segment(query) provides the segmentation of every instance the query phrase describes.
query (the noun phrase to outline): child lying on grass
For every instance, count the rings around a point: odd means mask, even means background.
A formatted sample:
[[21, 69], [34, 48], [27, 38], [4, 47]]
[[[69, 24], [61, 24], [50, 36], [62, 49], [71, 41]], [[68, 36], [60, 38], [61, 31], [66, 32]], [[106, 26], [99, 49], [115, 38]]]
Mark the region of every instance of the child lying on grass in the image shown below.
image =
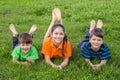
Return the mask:
[[27, 64], [34, 63], [36, 59], [40, 58], [38, 57], [38, 53], [35, 47], [33, 46], [32, 45], [32, 37], [34, 32], [36, 31], [37, 27], [36, 25], [32, 25], [31, 29], [30, 29], [29, 33], [23, 33], [20, 35], [18, 35], [18, 33], [15, 28], [13, 24], [9, 24], [11, 25], [9, 27], [13, 35], [13, 49], [14, 49], [12, 53], [13, 61], [14, 62], [20, 64]]
[[[78, 47], [81, 49], [82, 53], [82, 55], [85, 59], [85, 61], [89, 63], [92, 68], [96, 70], [97, 69], [99, 69], [102, 65], [106, 64], [108, 58], [109, 60], [110, 56], [111, 58], [109, 49], [107, 45], [108, 44], [106, 44], [103, 42], [104, 38], [104, 33], [102, 29], [103, 22], [101, 21], [103, 20], [98, 20], [96, 29], [95, 26], [95, 20], [92, 20], [90, 23], [90, 29], [88, 29], [86, 30], [86, 34], [82, 41], [80, 42]], [[100, 59], [100, 63], [96, 64], [94, 64], [90, 61], [94, 59], [94, 58], [98, 58]]]

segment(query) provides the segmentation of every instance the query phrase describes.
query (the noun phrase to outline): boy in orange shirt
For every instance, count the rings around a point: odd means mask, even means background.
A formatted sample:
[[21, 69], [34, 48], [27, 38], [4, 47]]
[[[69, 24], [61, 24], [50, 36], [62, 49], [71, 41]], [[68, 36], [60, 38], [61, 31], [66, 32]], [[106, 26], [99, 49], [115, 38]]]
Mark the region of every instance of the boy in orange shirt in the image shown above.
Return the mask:
[[[45, 58], [45, 61], [49, 64], [54, 68], [62, 69], [66, 66], [68, 65], [69, 59], [72, 54], [72, 46], [70, 41], [68, 40], [66, 35], [64, 26], [62, 24], [61, 13], [59, 8], [55, 8], [52, 12], [52, 20], [50, 25], [44, 37], [42, 51], [41, 51]], [[54, 57], [59, 57], [63, 58], [63, 60], [61, 64], [57, 65], [52, 62], [51, 58], [56, 58]], [[57, 22], [59, 23], [56, 23]]]

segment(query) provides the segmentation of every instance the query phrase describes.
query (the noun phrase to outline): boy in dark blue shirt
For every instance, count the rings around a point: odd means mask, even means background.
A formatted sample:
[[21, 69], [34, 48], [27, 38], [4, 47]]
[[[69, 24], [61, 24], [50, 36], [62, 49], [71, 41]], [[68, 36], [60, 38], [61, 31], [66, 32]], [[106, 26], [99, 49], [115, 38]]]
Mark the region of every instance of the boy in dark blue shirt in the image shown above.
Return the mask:
[[[106, 45], [103, 41], [104, 37], [104, 33], [102, 29], [103, 22], [101, 21], [103, 20], [98, 20], [96, 29], [95, 27], [95, 23], [96, 25], [95, 20], [92, 20], [90, 23], [90, 29], [87, 29], [86, 31], [86, 35], [83, 39], [79, 44], [78, 46], [81, 50], [82, 51], [82, 55], [85, 59], [86, 63], [87, 61], [93, 69], [99, 69], [102, 65], [106, 64], [108, 58], [109, 60], [110, 56], [111, 58], [109, 49], [107, 45], [107, 43]], [[100, 63], [96, 64], [94, 64], [90, 61], [95, 58], [99, 58], [100, 59]]]

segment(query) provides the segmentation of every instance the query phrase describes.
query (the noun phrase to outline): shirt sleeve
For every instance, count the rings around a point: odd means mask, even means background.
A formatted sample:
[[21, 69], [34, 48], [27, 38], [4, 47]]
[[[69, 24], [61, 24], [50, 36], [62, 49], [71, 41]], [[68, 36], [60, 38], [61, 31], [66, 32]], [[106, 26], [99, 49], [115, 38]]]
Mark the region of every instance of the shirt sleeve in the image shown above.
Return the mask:
[[50, 56], [50, 51], [49, 53], [50, 47], [49, 43], [51, 43], [49, 41], [45, 41], [43, 44], [42, 48], [41, 53], [45, 55]]
[[109, 59], [111, 57], [110, 52], [110, 51], [107, 45], [105, 43], [105, 48], [103, 48], [103, 54], [102, 52], [100, 59], [101, 57], [101, 60]]
[[85, 46], [83, 46], [81, 50], [82, 52], [82, 54], [81, 54], [84, 58], [91, 59], [91, 56], [88, 48], [85, 44]]
[[32, 50], [31, 48], [32, 54], [31, 52], [30, 58], [34, 60], [39, 59], [38, 53], [35, 47], [32, 46]]
[[16, 59], [19, 59], [18, 47], [15, 47], [12, 53], [12, 57]]

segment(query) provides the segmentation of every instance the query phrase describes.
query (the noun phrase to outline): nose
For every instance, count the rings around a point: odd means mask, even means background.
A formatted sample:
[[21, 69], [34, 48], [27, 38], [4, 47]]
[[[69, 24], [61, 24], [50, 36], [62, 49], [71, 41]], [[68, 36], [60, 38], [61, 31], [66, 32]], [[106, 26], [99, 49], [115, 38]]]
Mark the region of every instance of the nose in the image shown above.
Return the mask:
[[23, 45], [25, 46], [22, 48], [26, 49], [27, 47], [27, 45]]
[[60, 37], [62, 35], [59, 34], [55, 37]]
[[94, 43], [97, 43], [97, 40], [94, 40]]

